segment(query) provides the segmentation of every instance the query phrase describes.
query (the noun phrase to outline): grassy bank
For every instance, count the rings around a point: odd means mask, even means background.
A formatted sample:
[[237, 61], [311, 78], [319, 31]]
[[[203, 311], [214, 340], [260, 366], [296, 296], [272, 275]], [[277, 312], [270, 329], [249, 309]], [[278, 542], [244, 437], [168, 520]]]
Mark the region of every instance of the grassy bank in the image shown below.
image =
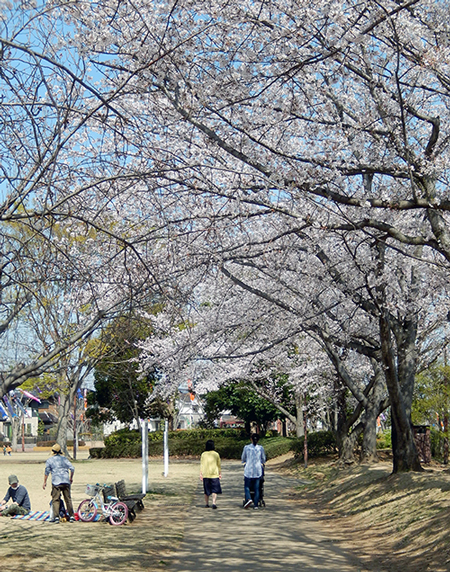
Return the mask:
[[296, 477], [301, 481], [293, 498], [304, 507], [313, 508], [338, 543], [358, 555], [370, 568], [379, 572], [448, 572], [450, 568], [450, 540], [448, 532], [448, 524], [450, 520], [450, 470], [437, 464], [426, 468], [423, 473], [391, 474], [392, 466], [388, 460], [372, 465], [354, 466], [350, 468], [339, 468], [336, 459], [313, 460], [306, 469], [300, 464], [290, 463], [279, 468]]

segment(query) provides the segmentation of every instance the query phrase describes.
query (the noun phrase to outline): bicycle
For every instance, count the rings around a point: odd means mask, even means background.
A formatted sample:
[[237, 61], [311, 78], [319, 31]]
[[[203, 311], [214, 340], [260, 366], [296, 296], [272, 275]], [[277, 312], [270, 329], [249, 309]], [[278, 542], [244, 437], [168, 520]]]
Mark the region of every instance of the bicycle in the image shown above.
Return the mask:
[[[86, 499], [81, 502], [78, 508], [77, 512], [80, 520], [84, 522], [90, 522], [94, 520], [100, 509], [105, 520], [109, 519], [109, 522], [113, 525], [121, 525], [125, 523], [128, 517], [128, 508], [126, 504], [122, 502], [116, 497], [107, 494], [114, 489], [106, 485], [88, 485], [86, 487], [86, 494], [92, 498]], [[104, 499], [103, 501], [100, 495], [103, 494]]]

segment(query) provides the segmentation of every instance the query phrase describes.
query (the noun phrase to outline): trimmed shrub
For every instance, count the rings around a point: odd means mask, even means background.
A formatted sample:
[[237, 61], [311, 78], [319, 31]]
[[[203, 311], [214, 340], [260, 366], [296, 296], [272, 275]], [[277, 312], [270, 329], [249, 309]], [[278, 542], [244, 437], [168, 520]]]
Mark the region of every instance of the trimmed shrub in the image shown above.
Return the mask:
[[203, 429], [181, 430], [173, 431], [169, 432], [169, 439], [177, 439], [188, 440], [192, 438], [205, 441], [209, 439], [228, 438], [236, 440], [248, 440], [248, 436], [244, 429], [223, 428], [225, 429]]
[[431, 426], [430, 431], [430, 437], [431, 451], [432, 457], [438, 460], [442, 461], [444, 452], [444, 445], [445, 433], [442, 431]]
[[[198, 429], [200, 430], [174, 431], [169, 433], [169, 447], [170, 455], [174, 457], [198, 457], [205, 451], [205, 444], [208, 439], [213, 439], [215, 443], [215, 448], [221, 457], [225, 459], [240, 459], [243, 448], [249, 441], [248, 436], [241, 429]], [[136, 458], [141, 456], [142, 452], [141, 433], [136, 430], [122, 429], [105, 438], [105, 448], [90, 448], [90, 454], [92, 458], [113, 458], [128, 457]], [[273, 437], [268, 439], [261, 439], [261, 443], [264, 447], [268, 458], [273, 458], [290, 451], [293, 440], [289, 438], [279, 437]], [[162, 432], [151, 432], [149, 436], [148, 452], [149, 457], [162, 456], [164, 447]]]
[[[56, 440], [52, 440], [48, 441], [37, 441], [36, 443], [36, 447], [53, 447], [53, 446], [56, 442]], [[72, 448], [73, 446], [73, 440], [67, 440], [67, 447]], [[79, 441], [78, 439], [78, 446], [85, 446], [85, 441], [80, 439]]]
[[391, 430], [387, 430], [380, 432], [377, 434], [376, 443], [376, 448], [379, 449], [391, 449], [392, 447], [391, 434]]
[[96, 447], [94, 448], [90, 448], [89, 450], [89, 454], [90, 458], [94, 459], [97, 458], [102, 458], [102, 453], [104, 449], [104, 447]]
[[[173, 439], [169, 438], [169, 447], [170, 455], [175, 456], [200, 456], [205, 450], [205, 439], [198, 439], [191, 435], [191, 439]], [[244, 439], [235, 439], [214, 437], [215, 449], [223, 459], [240, 459], [245, 445], [249, 443], [248, 438]], [[274, 458], [290, 451], [293, 440], [288, 438], [280, 437], [276, 437], [268, 439], [261, 439], [260, 443], [264, 448], [268, 459]], [[163, 454], [163, 443], [158, 443], [149, 444], [149, 456], [159, 456]]]
[[266, 453], [267, 459], [271, 459], [286, 454], [291, 451], [295, 440], [291, 438], [279, 436], [275, 436], [273, 437], [261, 439], [260, 443], [264, 448]]
[[[316, 457], [329, 455], [337, 452], [337, 445], [335, 437], [331, 431], [320, 431], [318, 432], [308, 433], [307, 444], [309, 457]], [[292, 448], [294, 455], [297, 459], [303, 459], [304, 453], [304, 437], [303, 437], [293, 439]]]
[[57, 442], [54, 440], [50, 440], [52, 441], [37, 441], [36, 446], [39, 447], [51, 447]]

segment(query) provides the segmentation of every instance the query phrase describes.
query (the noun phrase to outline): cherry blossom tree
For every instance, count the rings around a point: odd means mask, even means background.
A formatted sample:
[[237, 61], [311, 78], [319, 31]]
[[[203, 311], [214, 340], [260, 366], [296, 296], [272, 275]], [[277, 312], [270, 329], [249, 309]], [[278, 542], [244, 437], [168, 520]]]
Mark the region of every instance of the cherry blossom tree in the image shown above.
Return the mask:
[[[349, 4], [319, 0], [305, 4], [294, 2], [160, 2], [157, 6], [145, 0], [132, 3], [114, 1], [93, 5], [52, 3], [53, 17], [60, 15], [70, 24], [54, 45], [73, 55], [70, 66], [55, 66], [77, 98], [67, 106], [71, 135], [58, 150], [58, 167], [70, 164], [70, 177], [53, 177], [49, 187], [32, 189], [41, 202], [58, 195], [58, 213], [77, 218], [111, 241], [105, 252], [117, 251], [114, 288], [128, 275], [140, 288], [151, 287], [174, 302], [178, 315], [170, 324], [191, 323], [189, 314], [198, 302], [220, 304], [203, 290], [223, 278], [235, 294], [222, 303], [236, 327], [251, 316], [238, 337], [224, 336], [232, 326], [210, 329], [205, 360], [225, 354], [220, 351], [227, 344], [229, 378], [242, 372], [234, 344], [246, 340], [245, 356], [261, 354], [271, 363], [270, 348], [284, 348], [276, 358], [284, 365], [300, 335], [313, 335], [336, 367], [341, 363], [332, 356], [349, 348], [365, 357], [363, 369], [374, 374], [355, 377], [367, 381], [378, 374], [369, 361], [379, 361], [387, 384], [395, 427], [394, 470], [418, 469], [410, 418], [410, 405], [420, 340], [445, 315], [446, 280], [450, 256], [448, 224], [448, 38], [446, 3], [381, 1]], [[87, 62], [97, 77], [95, 93], [80, 65], [74, 82], [72, 61]], [[18, 36], [4, 44], [47, 65], [49, 60], [25, 49]], [[230, 303], [244, 291], [251, 293], [245, 306]], [[175, 363], [166, 352], [166, 366], [175, 373]], [[190, 330], [178, 334], [169, 329], [173, 344]], [[426, 294], [425, 278], [434, 288]]]
[[[308, 226], [317, 236], [332, 229], [348, 234], [360, 231], [382, 248], [396, 249], [413, 258], [413, 247], [423, 247], [420, 259], [446, 268], [449, 260], [446, 150], [448, 143], [448, 32], [443, 14], [447, 4], [412, 1], [406, 2], [369, 2], [346, 5], [321, 1], [305, 4], [292, 2], [194, 3], [159, 4], [157, 10], [144, 1], [132, 5], [112, 2], [94, 6], [86, 13], [70, 10], [78, 31], [77, 41], [100, 47], [90, 51], [97, 66], [127, 83], [134, 92], [123, 97], [123, 105], [133, 105], [142, 127], [143, 119], [137, 100], [146, 102], [150, 129], [134, 136], [153, 141], [149, 147], [167, 168], [169, 155], [172, 165], [164, 190], [166, 217], [174, 222], [171, 236], [176, 237], [182, 262], [194, 265], [193, 256], [206, 255], [222, 273], [231, 274], [223, 260], [235, 246], [236, 233], [253, 217], [265, 218], [268, 230], [273, 219], [286, 234], [300, 233]], [[410, 402], [416, 359], [417, 314], [412, 300], [398, 321], [387, 304], [386, 283], [372, 287], [373, 302], [377, 308], [377, 336], [399, 440], [393, 470], [418, 468], [410, 421]], [[218, 232], [218, 222], [228, 222], [228, 233]], [[181, 199], [187, 217], [177, 208]], [[245, 284], [239, 276], [227, 277]], [[173, 205], [175, 188], [178, 201]]]
[[[55, 5], [35, 3], [2, 3], [0, 26], [0, 123], [2, 127], [0, 181], [0, 219], [2, 243], [0, 265], [0, 332], [4, 350], [1, 368], [0, 395], [8, 392], [32, 375], [36, 376], [55, 365], [64, 353], [88, 336], [104, 321], [162, 292], [159, 276], [160, 261], [153, 245], [157, 240], [159, 222], [154, 225], [151, 212], [143, 207], [136, 183], [143, 180], [143, 169], [150, 179], [152, 167], [140, 161], [137, 150], [121, 132], [128, 120], [120, 109], [113, 106], [114, 93], [121, 92], [123, 86], [115, 86], [109, 95], [102, 93], [84, 55], [71, 46], [64, 15]], [[50, 306], [45, 285], [51, 285], [64, 300], [64, 314], [81, 317], [70, 330], [56, 337], [47, 332], [45, 343], [34, 344], [36, 338], [24, 324], [38, 323], [42, 316], [39, 311]], [[147, 192], [147, 184], [141, 183], [140, 194]]]

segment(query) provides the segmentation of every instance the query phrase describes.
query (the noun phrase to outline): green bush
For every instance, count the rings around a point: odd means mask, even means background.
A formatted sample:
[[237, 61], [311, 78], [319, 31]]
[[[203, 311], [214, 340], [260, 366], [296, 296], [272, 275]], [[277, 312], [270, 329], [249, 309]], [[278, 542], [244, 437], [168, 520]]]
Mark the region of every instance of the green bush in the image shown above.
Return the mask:
[[391, 449], [392, 447], [391, 434], [391, 430], [386, 430], [377, 434], [376, 443], [376, 448], [379, 449]]
[[192, 438], [205, 441], [210, 439], [215, 440], [219, 438], [228, 438], [236, 440], [247, 440], [248, 437], [244, 429], [223, 428], [225, 429], [203, 429], [181, 430], [173, 431], [169, 432], [169, 439], [177, 439], [188, 440]]
[[54, 440], [50, 440], [52, 441], [37, 441], [36, 443], [36, 447], [51, 447], [57, 442]]
[[[170, 456], [178, 457], [187, 456], [192, 456], [199, 457], [205, 450], [205, 439], [199, 439], [195, 438], [183, 439], [169, 438], [169, 448]], [[243, 443], [234, 439], [220, 438], [214, 440], [216, 450], [222, 458], [239, 458], [243, 447]], [[163, 453], [163, 442], [152, 442], [149, 446], [149, 456], [161, 456]]]
[[[337, 453], [337, 448], [336, 439], [331, 431], [319, 431], [319, 432], [308, 433], [307, 439], [308, 457], [317, 457]], [[292, 449], [296, 458], [298, 459], [302, 459], [304, 455], [304, 437], [292, 439]]]
[[430, 430], [431, 453], [433, 458], [442, 461], [444, 452], [444, 445], [445, 433], [438, 429], [431, 427]]
[[[205, 449], [205, 444], [208, 439], [214, 439], [215, 448], [221, 457], [225, 459], [240, 459], [243, 448], [249, 441], [248, 436], [240, 429], [201, 429], [197, 430], [177, 431], [169, 432], [169, 452], [172, 457], [199, 457]], [[128, 457], [136, 458], [141, 456], [142, 452], [141, 433], [136, 430], [122, 429], [105, 438], [105, 448], [90, 448], [90, 454], [91, 458], [115, 458]], [[279, 437], [273, 437], [268, 439], [261, 439], [261, 443], [264, 447], [268, 458], [272, 458], [284, 454], [290, 450], [293, 440], [289, 438]], [[164, 448], [162, 432], [149, 433], [148, 453], [149, 457], [162, 456]]]
[[141, 434], [139, 430], [132, 430], [125, 428], [126, 429], [121, 429], [111, 434], [104, 439], [105, 447], [114, 446], [121, 444], [128, 444], [142, 441], [141, 440]]
[[104, 447], [96, 447], [94, 448], [90, 448], [89, 450], [89, 454], [90, 458], [94, 459], [97, 458], [102, 458], [102, 453], [104, 449]]
[[271, 459], [286, 454], [291, 451], [295, 441], [295, 439], [286, 437], [278, 436], [273, 436], [275, 437], [265, 438], [260, 441], [260, 444], [264, 447], [266, 454], [267, 459]]
[[[56, 440], [52, 440], [48, 441], [37, 441], [36, 443], [36, 447], [53, 447], [53, 446], [56, 442]], [[78, 446], [80, 447], [85, 446], [85, 441], [79, 438], [78, 442]], [[72, 448], [73, 446], [73, 440], [67, 440], [67, 447]]]
[[[194, 435], [186, 439], [174, 439], [169, 437], [169, 450], [171, 456], [200, 456], [205, 450], [205, 438], [199, 439]], [[240, 439], [225, 437], [217, 437], [214, 439], [215, 449], [223, 459], [240, 459], [244, 446], [250, 441], [247, 439]], [[290, 451], [293, 440], [288, 438], [280, 437], [276, 437], [268, 439], [261, 439], [260, 443], [264, 448], [268, 459], [277, 457]], [[161, 456], [163, 453], [163, 443], [159, 442], [154, 442], [149, 445], [149, 456]]]

